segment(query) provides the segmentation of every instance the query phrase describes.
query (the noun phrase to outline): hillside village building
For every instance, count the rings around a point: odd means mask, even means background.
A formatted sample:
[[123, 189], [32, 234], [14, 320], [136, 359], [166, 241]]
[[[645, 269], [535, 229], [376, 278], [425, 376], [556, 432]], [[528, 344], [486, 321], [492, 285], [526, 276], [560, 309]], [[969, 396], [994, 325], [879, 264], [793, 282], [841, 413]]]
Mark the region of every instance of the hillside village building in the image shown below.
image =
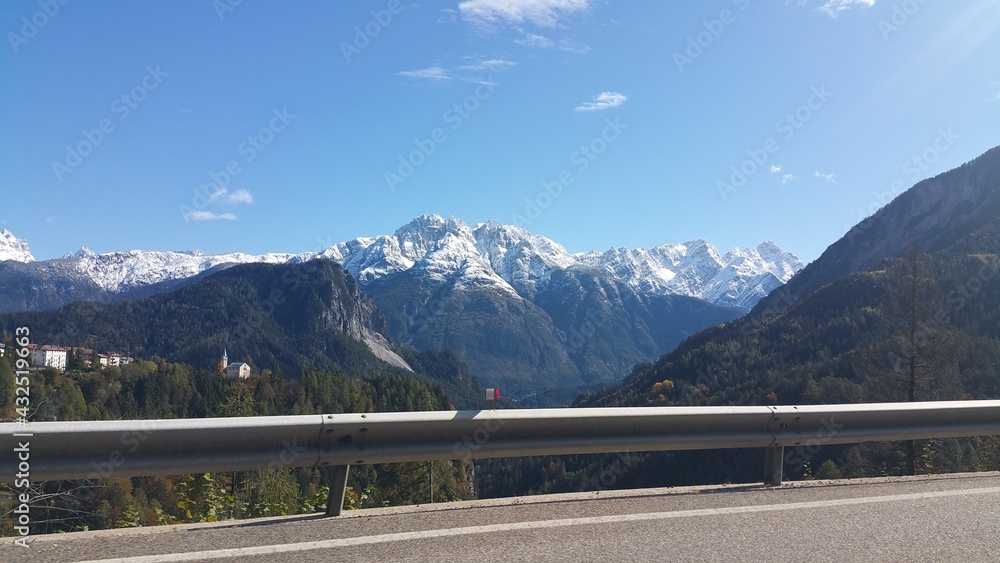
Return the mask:
[[240, 362], [232, 362], [226, 369], [226, 375], [231, 378], [246, 379], [250, 377], [250, 367], [248, 364]]
[[46, 345], [39, 346], [30, 344], [27, 348], [31, 349], [32, 361], [32, 365], [38, 367], [52, 367], [61, 370], [65, 370], [67, 363], [67, 356], [71, 348], [58, 346]]
[[225, 348], [220, 362], [220, 366], [228, 377], [232, 378], [245, 379], [249, 378], [251, 369], [248, 364], [241, 362], [237, 362], [229, 363], [227, 352]]

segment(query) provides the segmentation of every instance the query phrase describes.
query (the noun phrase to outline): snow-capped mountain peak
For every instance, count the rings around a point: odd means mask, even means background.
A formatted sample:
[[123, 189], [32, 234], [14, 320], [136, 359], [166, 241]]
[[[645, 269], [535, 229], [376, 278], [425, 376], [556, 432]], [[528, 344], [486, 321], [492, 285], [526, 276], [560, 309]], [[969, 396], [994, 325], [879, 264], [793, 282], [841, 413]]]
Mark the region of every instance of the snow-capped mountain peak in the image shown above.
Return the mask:
[[29, 247], [26, 241], [17, 237], [7, 229], [3, 229], [0, 233], [0, 262], [9, 260], [26, 263], [34, 262], [34, 258], [30, 252]]
[[[363, 285], [393, 274], [413, 269], [429, 279], [451, 284], [455, 289], [486, 288], [529, 300], [558, 271], [586, 271], [624, 283], [637, 292], [658, 295], [683, 295], [702, 298], [714, 303], [748, 309], [769, 292], [789, 279], [803, 266], [797, 258], [769, 241], [750, 248], [734, 249], [723, 255], [707, 241], [700, 239], [646, 249], [613, 248], [603, 252], [570, 253], [558, 243], [515, 226], [489, 221], [471, 227], [456, 218], [425, 214], [398, 228], [393, 234], [358, 238], [333, 245], [319, 253], [277, 253], [254, 255], [240, 253], [206, 254], [200, 251], [122, 251], [97, 254], [84, 247], [58, 261], [80, 273], [106, 292], [116, 293], [159, 282], [189, 278], [207, 270], [245, 263], [288, 263], [322, 257], [338, 262]], [[27, 243], [4, 230], [0, 235], [0, 259], [31, 262]]]
[[322, 254], [343, 264], [348, 271], [363, 283], [416, 267], [431, 278], [441, 280], [457, 278], [456, 286], [488, 284], [529, 299], [555, 270], [587, 269], [626, 283], [638, 292], [664, 295], [677, 294], [703, 298], [716, 303], [748, 309], [767, 293], [788, 280], [802, 265], [799, 259], [768, 241], [753, 248], [735, 249], [723, 256], [712, 244], [700, 239], [648, 249], [611, 248], [607, 251], [570, 254], [558, 243], [515, 226], [489, 221], [471, 228], [458, 219], [425, 214], [398, 229], [393, 235], [357, 239], [335, 245]]
[[258, 255], [235, 253], [208, 255], [201, 253], [170, 251], [143, 251], [139, 250], [119, 251], [96, 254], [85, 247], [71, 257], [64, 259], [106, 291], [117, 293], [138, 287], [166, 281], [192, 277], [212, 268], [248, 263], [284, 263], [293, 262], [312, 256], [308, 254], [275, 253]]
[[71, 254], [67, 254], [64, 258], [87, 258], [96, 256], [96, 254], [86, 246], [82, 246], [77, 252]]

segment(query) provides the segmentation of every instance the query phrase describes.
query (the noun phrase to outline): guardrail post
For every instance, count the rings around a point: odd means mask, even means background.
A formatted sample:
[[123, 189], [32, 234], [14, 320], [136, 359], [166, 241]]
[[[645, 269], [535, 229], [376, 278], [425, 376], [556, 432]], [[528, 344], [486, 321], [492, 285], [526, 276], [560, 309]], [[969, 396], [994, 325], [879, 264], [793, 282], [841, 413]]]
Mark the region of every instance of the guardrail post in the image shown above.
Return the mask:
[[776, 486], [781, 485], [782, 481], [783, 463], [783, 446], [773, 446], [765, 448], [764, 486]]
[[329, 489], [329, 493], [326, 512], [326, 516], [338, 516], [341, 514], [345, 498], [349, 465], [333, 466], [333, 473]]

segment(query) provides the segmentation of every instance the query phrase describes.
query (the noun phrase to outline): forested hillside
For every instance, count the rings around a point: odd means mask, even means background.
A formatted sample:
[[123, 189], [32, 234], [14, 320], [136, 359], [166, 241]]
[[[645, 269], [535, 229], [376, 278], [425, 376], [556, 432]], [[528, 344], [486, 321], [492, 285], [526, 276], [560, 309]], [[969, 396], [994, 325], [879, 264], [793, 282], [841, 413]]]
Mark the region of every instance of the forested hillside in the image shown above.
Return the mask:
[[[790, 281], [761, 301], [747, 316], [701, 331], [655, 362], [637, 365], [621, 384], [578, 397], [575, 406], [643, 406], [805, 404], [1000, 398], [1000, 215], [1000, 148], [994, 148], [968, 164], [920, 183], [857, 226]], [[529, 463], [509, 460], [483, 462], [483, 472], [495, 476], [480, 491], [487, 496], [546, 490], [580, 490], [612, 486], [593, 479], [610, 474], [615, 487], [759, 481], [762, 452], [631, 453], [626, 459], [610, 456], [576, 456]], [[922, 441], [912, 447], [895, 444], [828, 447], [818, 451], [786, 450], [785, 470], [790, 479], [817, 474], [855, 476], [1000, 468], [1000, 441], [993, 439]], [[495, 477], [505, 473], [523, 478]]]
[[77, 302], [54, 311], [0, 315], [0, 327], [12, 334], [18, 326], [30, 327], [33, 343], [88, 347], [95, 350], [117, 351], [140, 359], [160, 358], [200, 369], [213, 369], [225, 349], [233, 361], [248, 362], [256, 374], [266, 369], [292, 379], [307, 370], [321, 370], [358, 376], [376, 372], [399, 375], [413, 374], [431, 383], [440, 383], [458, 407], [476, 406], [481, 399], [480, 385], [458, 357], [449, 352], [407, 350], [389, 340], [382, 312], [339, 265], [327, 260], [315, 260], [305, 263], [285, 265], [250, 264], [232, 267], [176, 290], [140, 300], [111, 304]]
[[[447, 410], [450, 403], [440, 387], [427, 384], [413, 377], [376, 374], [360, 378], [309, 369], [293, 380], [268, 371], [247, 381], [237, 381], [206, 370], [194, 370], [176, 363], [141, 361], [126, 366], [61, 372], [49, 368], [32, 375], [31, 392], [32, 404], [37, 406], [30, 420], [98, 420], [280, 415], [325, 413]], [[32, 498], [41, 499], [32, 506], [32, 533], [38, 533], [290, 514], [323, 510], [329, 476], [324, 468], [305, 468], [172, 477], [122, 478], [39, 483]], [[429, 463], [374, 466], [352, 466], [346, 507], [353, 508], [426, 502], [430, 497]], [[471, 464], [440, 462], [434, 464], [434, 494], [437, 501], [471, 498]], [[14, 375], [6, 358], [0, 358], [0, 418], [14, 419]], [[12, 493], [0, 493], [0, 513], [8, 514], [14, 505]], [[11, 534], [11, 520], [4, 519], [4, 535]]]

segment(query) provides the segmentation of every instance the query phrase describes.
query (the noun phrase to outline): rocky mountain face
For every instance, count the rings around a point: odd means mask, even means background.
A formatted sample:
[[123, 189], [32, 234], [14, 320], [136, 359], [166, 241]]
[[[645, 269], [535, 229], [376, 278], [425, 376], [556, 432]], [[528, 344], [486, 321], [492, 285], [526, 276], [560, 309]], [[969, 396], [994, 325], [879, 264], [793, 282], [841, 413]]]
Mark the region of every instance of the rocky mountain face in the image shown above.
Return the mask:
[[704, 240], [646, 250], [613, 249], [603, 253], [570, 254], [560, 245], [516, 227], [490, 222], [471, 227], [454, 218], [423, 215], [390, 235], [359, 239], [329, 247], [322, 255], [342, 264], [385, 311], [393, 338], [419, 349], [454, 349], [471, 364], [486, 385], [497, 384], [532, 405], [564, 401], [579, 389], [597, 386], [621, 376], [633, 365], [672, 348], [694, 331], [738, 317], [802, 266], [799, 260], [770, 243], [721, 255]]
[[410, 371], [407, 362], [393, 350], [382, 312], [339, 265], [321, 259], [292, 265], [248, 264], [230, 268], [172, 291], [149, 298], [113, 304], [78, 302], [54, 311], [10, 313], [0, 318], [10, 327], [29, 322], [33, 332], [48, 343], [79, 345], [94, 337], [102, 348], [120, 350], [140, 358], [158, 356], [204, 368], [212, 367], [223, 349], [228, 349], [231, 358], [250, 361], [259, 369], [348, 369], [362, 363], [376, 364], [375, 358], [394, 367]]
[[681, 295], [701, 298], [718, 305], [749, 309], [762, 297], [786, 281], [803, 266], [798, 259], [768, 241], [755, 248], [735, 249], [723, 256], [710, 244], [702, 240], [644, 250], [619, 248], [606, 251], [571, 254], [558, 244], [544, 237], [533, 235], [521, 228], [492, 221], [471, 227], [454, 218], [426, 215], [415, 219], [391, 235], [357, 239], [335, 245], [321, 254], [341, 263], [362, 283], [416, 267], [433, 279], [440, 279], [457, 274], [462, 285], [491, 284], [503, 291], [511, 291], [529, 299], [558, 271], [585, 272], [623, 282], [638, 293], [658, 295]]
[[29, 263], [34, 261], [34, 257], [30, 253], [27, 242], [14, 236], [10, 231], [3, 229], [0, 233], [0, 262], [7, 261], [12, 261], [24, 263]]
[[517, 227], [490, 222], [470, 227], [458, 219], [429, 215], [417, 218], [390, 235], [360, 238], [337, 244], [319, 253], [250, 255], [238, 253], [207, 255], [200, 252], [127, 251], [96, 254], [84, 248], [63, 258], [38, 262], [0, 261], [0, 311], [51, 309], [75, 301], [118, 301], [145, 297], [176, 288], [240, 263], [301, 264], [313, 258], [324, 258], [342, 265], [383, 310], [391, 338], [419, 349], [456, 350], [486, 383], [504, 386], [513, 397], [536, 397], [543, 405], [573, 397], [579, 389], [600, 385], [618, 378], [633, 365], [671, 349], [692, 332], [740, 316], [802, 267], [798, 259], [768, 241], [754, 248], [735, 249], [723, 255], [703, 240], [645, 250], [620, 248], [572, 255], [557, 243]]

